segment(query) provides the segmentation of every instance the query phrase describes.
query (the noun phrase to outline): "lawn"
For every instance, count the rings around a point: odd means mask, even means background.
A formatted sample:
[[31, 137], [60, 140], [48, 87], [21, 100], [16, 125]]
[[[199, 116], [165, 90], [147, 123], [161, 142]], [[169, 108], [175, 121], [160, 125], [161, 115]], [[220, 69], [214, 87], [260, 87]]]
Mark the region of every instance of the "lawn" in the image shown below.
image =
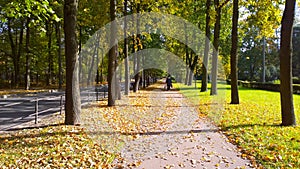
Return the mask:
[[[210, 96], [209, 91], [200, 93], [199, 89], [201, 85], [199, 82], [196, 90], [194, 84], [191, 86], [176, 85], [185, 96], [191, 99], [192, 102], [199, 104], [199, 116], [207, 116], [214, 121], [228, 137], [230, 141], [237, 145], [242, 152], [244, 157], [248, 157], [254, 161], [254, 159], [265, 168], [296, 168], [300, 166], [300, 127], [282, 127], [278, 125], [281, 123], [280, 102], [280, 94], [277, 92], [273, 92], [260, 90], [256, 90], [240, 87], [239, 89], [240, 105], [230, 105], [230, 86], [225, 84], [218, 84], [218, 96]], [[300, 118], [300, 95], [294, 95], [294, 104], [298, 125]]]

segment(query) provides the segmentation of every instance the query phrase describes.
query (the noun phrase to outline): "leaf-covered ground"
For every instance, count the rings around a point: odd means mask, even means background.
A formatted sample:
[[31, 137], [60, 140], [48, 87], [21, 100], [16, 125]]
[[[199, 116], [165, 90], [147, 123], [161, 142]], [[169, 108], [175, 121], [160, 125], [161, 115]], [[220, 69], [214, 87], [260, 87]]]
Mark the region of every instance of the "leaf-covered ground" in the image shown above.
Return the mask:
[[112, 160], [115, 158], [115, 155], [105, 150], [98, 144], [96, 144], [90, 139], [82, 128], [73, 126], [57, 125], [59, 126], [51, 126], [43, 128], [21, 130], [12, 133], [2, 134], [0, 137], [0, 164], [1, 168], [80, 168], [78, 167], [87, 168], [110, 168]]
[[220, 134], [216, 128], [205, 119], [199, 118], [194, 105], [187, 102], [188, 100], [182, 96], [179, 92], [174, 90], [168, 91], [163, 91], [163, 84], [157, 83], [146, 90], [142, 90], [136, 93], [130, 93], [130, 95], [117, 102], [115, 107], [110, 107], [106, 106], [106, 101], [101, 101], [92, 105], [88, 113], [83, 113], [82, 119], [84, 128], [85, 128], [90, 138], [107, 149], [120, 154], [119, 158], [112, 163], [118, 168], [214, 168], [222, 167], [231, 168], [251, 168], [250, 161], [243, 159], [239, 153], [235, 151], [235, 147], [226, 142], [225, 136]]
[[[157, 87], [153, 86], [145, 90], [141, 90], [136, 93], [132, 93], [128, 96], [123, 96], [122, 100], [116, 100], [116, 106], [108, 108], [106, 100], [100, 101], [91, 105], [87, 113], [83, 113], [82, 117], [83, 125], [89, 136], [91, 138], [99, 144], [103, 145], [105, 148], [117, 153], [123, 148], [125, 142], [133, 140], [140, 137], [140, 135], [151, 132], [164, 132], [173, 122], [176, 117], [174, 109], [178, 103], [173, 102], [171, 98], [166, 98], [163, 100], [157, 100], [152, 91]], [[164, 111], [161, 107], [165, 107]], [[167, 106], [172, 104], [174, 106]]]
[[[82, 126], [78, 127], [61, 125], [63, 117], [51, 126], [15, 131], [0, 135], [0, 164], [1, 168], [108, 168], [116, 167], [112, 163], [116, 158], [120, 159], [119, 152], [128, 140], [135, 140], [145, 133], [151, 133], [166, 131], [168, 128], [177, 117], [174, 110], [178, 108], [177, 104], [171, 97], [164, 100], [156, 100], [150, 91], [141, 91], [119, 101], [117, 101], [117, 107], [106, 107], [107, 100], [105, 100], [94, 103], [83, 109], [82, 114]], [[194, 87], [181, 86], [180, 90], [189, 98], [191, 103], [197, 103], [199, 107], [199, 116], [208, 116], [217, 124], [234, 144], [238, 145], [239, 149], [243, 152], [242, 157], [246, 157], [250, 158], [252, 162], [256, 160], [266, 168], [297, 168], [300, 164], [299, 160], [300, 158], [299, 152], [300, 146], [299, 127], [280, 127], [280, 110], [279, 93], [241, 88], [240, 89], [240, 105], [230, 105], [230, 95], [229, 86], [223, 85], [219, 85], [220, 88], [219, 95], [227, 95], [223, 97], [215, 97], [209, 96], [209, 92], [199, 93], [199, 89], [194, 89]], [[294, 100], [297, 119], [299, 119], [300, 101], [299, 95], [295, 95]], [[128, 164], [130, 166], [138, 166], [139, 162]], [[167, 111], [161, 111], [162, 105], [165, 105]]]
[[[238, 145], [244, 155], [251, 159], [255, 159], [266, 168], [296, 168], [300, 166], [300, 127], [282, 127], [278, 125], [281, 123], [280, 102], [280, 96], [278, 92], [273, 92], [260, 90], [256, 90], [244, 88], [239, 88], [240, 104], [238, 105], [230, 105], [230, 86], [219, 83], [218, 87], [221, 95], [227, 94], [222, 101], [222, 99], [218, 101], [218, 96], [210, 96], [209, 92], [200, 93], [200, 104], [199, 108], [200, 116], [207, 116], [214, 120], [217, 125], [221, 127], [223, 131], [234, 144]], [[300, 119], [300, 95], [294, 95], [294, 106], [298, 124]], [[200, 90], [193, 87], [185, 87], [191, 90], [180, 90], [189, 98], [193, 93]], [[216, 109], [217, 106], [221, 109]]]
[[46, 92], [50, 91], [46, 89], [42, 89], [28, 90], [18, 89], [15, 89], [11, 90], [0, 90], [0, 96], [3, 95], [19, 94], [25, 94], [36, 93], [42, 92]]
[[[175, 118], [172, 109], [177, 107], [168, 107], [168, 113], [160, 111], [161, 106], [154, 106], [152, 105], [173, 104], [171, 98], [166, 98], [165, 103], [159, 103], [154, 99], [152, 99], [151, 92], [146, 90], [136, 93], [132, 93], [128, 96], [117, 102], [117, 107], [107, 107], [107, 100], [95, 102], [83, 108], [81, 116], [82, 122], [82, 126], [69, 126], [61, 125], [65, 116], [57, 114], [41, 120], [41, 124], [30, 129], [18, 130], [0, 135], [0, 164], [1, 168], [91, 168], [114, 168], [113, 161], [119, 157], [120, 150], [126, 141], [138, 138], [140, 134], [150, 131], [162, 131], [166, 130], [172, 119]], [[34, 124], [32, 122], [23, 126], [25, 128], [30, 127]], [[133, 166], [137, 164], [127, 164]]]

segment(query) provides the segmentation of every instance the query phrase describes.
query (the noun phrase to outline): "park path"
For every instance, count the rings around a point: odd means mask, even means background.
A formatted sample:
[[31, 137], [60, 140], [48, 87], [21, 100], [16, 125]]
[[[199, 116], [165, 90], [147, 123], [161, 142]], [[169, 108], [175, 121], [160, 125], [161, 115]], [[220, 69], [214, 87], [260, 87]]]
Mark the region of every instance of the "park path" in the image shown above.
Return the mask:
[[171, 168], [195, 168], [199, 169], [226, 168], [253, 168], [251, 165], [249, 160], [242, 158], [241, 153], [237, 151], [237, 147], [230, 143], [224, 135], [207, 119], [203, 117], [199, 118], [198, 114], [194, 107], [189, 105], [187, 100], [180, 92], [175, 90], [167, 91], [162, 91], [163, 85], [158, 88], [160, 89], [152, 90], [150, 95], [151, 99], [151, 106], [160, 108], [160, 112], [148, 112], [151, 113], [158, 113], [161, 115], [168, 115], [168, 113], [172, 112], [172, 116], [170, 116], [172, 123], [170, 123], [160, 131], [149, 131], [142, 134], [135, 140], [126, 142], [124, 147], [121, 152], [122, 161], [117, 161], [119, 167], [115, 168], [124, 168], [157, 169], [162, 168], [166, 169]]

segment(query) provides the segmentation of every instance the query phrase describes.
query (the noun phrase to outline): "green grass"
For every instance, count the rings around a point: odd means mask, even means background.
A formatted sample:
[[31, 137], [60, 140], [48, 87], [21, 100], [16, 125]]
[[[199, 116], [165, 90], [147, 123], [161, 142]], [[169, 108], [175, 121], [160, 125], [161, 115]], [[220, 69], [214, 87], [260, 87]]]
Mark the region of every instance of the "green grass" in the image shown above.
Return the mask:
[[[239, 89], [240, 105], [230, 105], [230, 85], [218, 84], [219, 92], [218, 96], [210, 96], [210, 91], [200, 93], [199, 89], [195, 89], [194, 85], [189, 87], [176, 84], [176, 85], [185, 96], [195, 102], [199, 102], [199, 115], [201, 116], [205, 115], [212, 119], [222, 130], [228, 137], [231, 141], [239, 147], [243, 153], [243, 156], [254, 159], [265, 168], [296, 168], [300, 166], [300, 127], [284, 127], [278, 126], [281, 122], [280, 101], [280, 96], [279, 92], [274, 92], [244, 88], [240, 87]], [[299, 123], [300, 117], [300, 95], [294, 95], [294, 105], [298, 124]], [[199, 88], [201, 84], [199, 83], [197, 87]]]

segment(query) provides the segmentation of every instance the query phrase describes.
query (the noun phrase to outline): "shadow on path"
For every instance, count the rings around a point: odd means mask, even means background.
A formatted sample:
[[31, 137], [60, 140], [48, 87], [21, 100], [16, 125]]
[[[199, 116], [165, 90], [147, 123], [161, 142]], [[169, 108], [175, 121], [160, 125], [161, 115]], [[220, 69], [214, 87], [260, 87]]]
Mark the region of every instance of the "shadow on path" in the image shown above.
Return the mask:
[[91, 132], [87, 132], [90, 134], [101, 135], [113, 135], [117, 134], [124, 135], [142, 135], [149, 136], [165, 134], [168, 135], [184, 134], [195, 133], [203, 133], [216, 132], [220, 131], [217, 129], [203, 129], [199, 130], [189, 130], [171, 131], [158, 131], [140, 132], [129, 132], [125, 133], [121, 132], [107, 131]]

